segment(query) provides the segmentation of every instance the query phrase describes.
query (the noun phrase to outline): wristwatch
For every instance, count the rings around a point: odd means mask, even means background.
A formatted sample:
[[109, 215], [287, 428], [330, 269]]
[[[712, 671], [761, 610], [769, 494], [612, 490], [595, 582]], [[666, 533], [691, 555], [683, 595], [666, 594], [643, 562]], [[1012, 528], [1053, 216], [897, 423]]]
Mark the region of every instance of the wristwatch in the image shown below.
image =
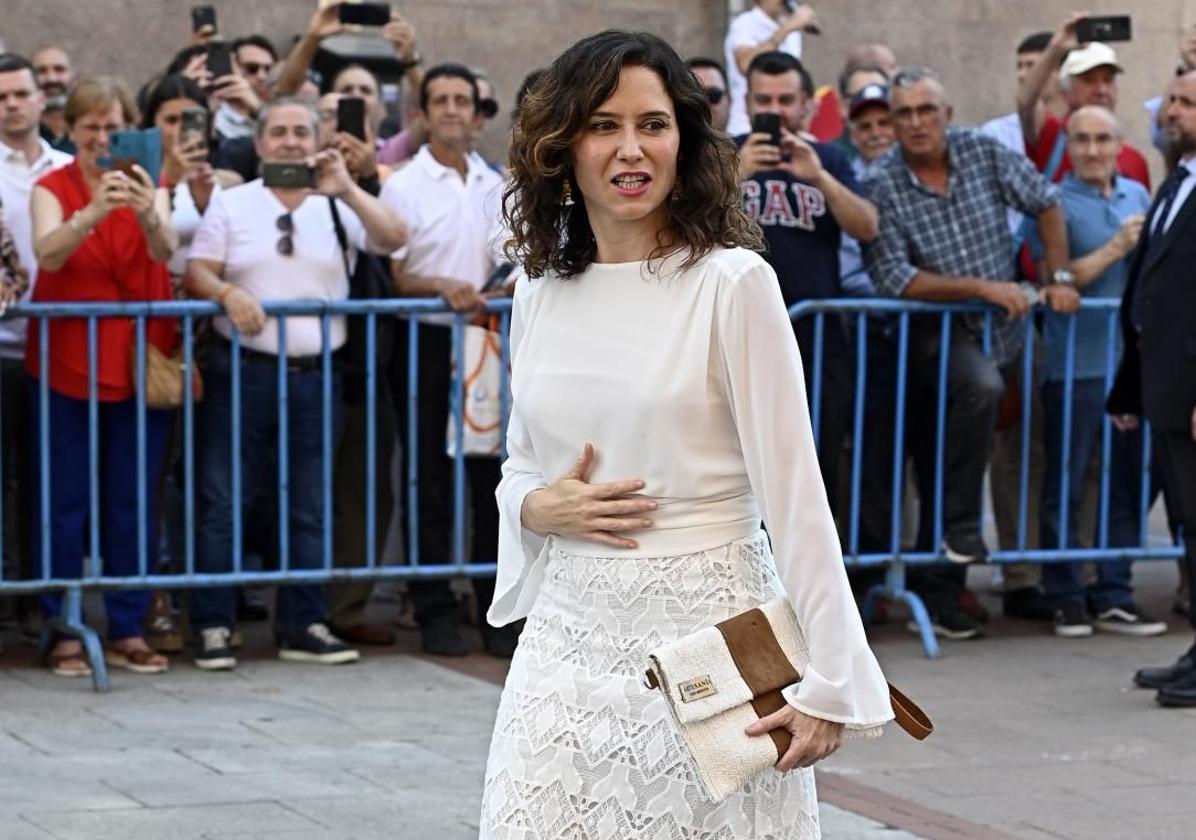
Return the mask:
[[1061, 268], [1055, 270], [1052, 275], [1053, 284], [1074, 287], [1075, 283], [1075, 275], [1068, 269]]

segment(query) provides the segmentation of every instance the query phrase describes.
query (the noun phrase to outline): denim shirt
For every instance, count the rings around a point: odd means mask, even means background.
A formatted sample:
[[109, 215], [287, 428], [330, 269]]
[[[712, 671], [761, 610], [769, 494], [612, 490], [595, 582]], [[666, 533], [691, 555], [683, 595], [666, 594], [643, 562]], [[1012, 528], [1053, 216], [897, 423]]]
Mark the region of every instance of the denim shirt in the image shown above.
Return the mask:
[[[1102, 246], [1118, 233], [1121, 223], [1128, 217], [1149, 210], [1150, 197], [1146, 189], [1134, 180], [1116, 174], [1111, 193], [1104, 195], [1100, 190], [1081, 181], [1069, 172], [1059, 184], [1067, 223], [1069, 251], [1073, 260], [1086, 256]], [[1105, 378], [1108, 344], [1110, 310], [1092, 310], [1077, 312], [1074, 379]], [[1068, 329], [1068, 317], [1047, 310], [1044, 322], [1046, 360], [1044, 373], [1047, 381], [1060, 381], [1065, 378]], [[1084, 298], [1121, 298], [1128, 280], [1129, 256], [1111, 264], [1105, 272], [1079, 291]], [[1114, 329], [1114, 365], [1120, 356], [1121, 346], [1119, 327]]]

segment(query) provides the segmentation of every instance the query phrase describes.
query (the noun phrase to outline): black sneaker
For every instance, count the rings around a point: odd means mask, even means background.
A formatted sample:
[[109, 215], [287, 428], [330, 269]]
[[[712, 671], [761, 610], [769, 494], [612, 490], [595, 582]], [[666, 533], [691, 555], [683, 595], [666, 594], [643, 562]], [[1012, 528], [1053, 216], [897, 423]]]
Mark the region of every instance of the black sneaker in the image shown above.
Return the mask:
[[1099, 612], [1096, 616], [1094, 623], [1097, 629], [1104, 631], [1142, 637], [1160, 635], [1166, 633], [1168, 628], [1165, 622], [1151, 617], [1145, 613], [1135, 603], [1122, 607], [1115, 607]]
[[1003, 596], [1003, 612], [1005, 616], [1029, 621], [1044, 622], [1052, 622], [1054, 617], [1054, 611], [1047, 602], [1041, 590], [1035, 586], [1027, 586], [1008, 591]]
[[360, 657], [359, 652], [335, 636], [325, 624], [317, 622], [307, 626], [304, 630], [282, 638], [278, 658], [284, 661], [334, 665], [357, 661]]
[[1054, 617], [1054, 635], [1065, 638], [1079, 638], [1088, 637], [1093, 634], [1093, 627], [1083, 603], [1068, 601], [1056, 609]]
[[979, 534], [970, 533], [945, 536], [942, 545], [942, 551], [947, 560], [954, 563], [963, 564], [975, 562], [984, 562], [988, 557], [988, 549]]
[[[966, 640], [980, 637], [983, 633], [983, 625], [961, 609], [954, 607], [949, 607], [931, 613], [932, 631], [936, 637], [951, 640]], [[908, 630], [915, 633], [919, 632], [918, 625], [911, 619], [906, 625]]]
[[200, 629], [199, 650], [194, 660], [195, 666], [203, 670], [213, 671], [218, 670], [230, 670], [236, 667], [236, 659], [228, 642], [233, 632], [226, 627], [219, 626]]

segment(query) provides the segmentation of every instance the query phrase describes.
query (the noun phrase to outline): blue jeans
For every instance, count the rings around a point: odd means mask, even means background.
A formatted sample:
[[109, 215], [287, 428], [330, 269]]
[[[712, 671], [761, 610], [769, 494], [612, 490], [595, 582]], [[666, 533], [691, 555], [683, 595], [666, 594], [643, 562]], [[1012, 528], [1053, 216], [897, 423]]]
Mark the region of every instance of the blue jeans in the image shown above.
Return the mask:
[[[1040, 544], [1043, 549], [1072, 548], [1080, 545], [1077, 536], [1079, 511], [1083, 501], [1086, 479], [1093, 456], [1099, 452], [1105, 407], [1105, 384], [1103, 379], [1077, 379], [1073, 383], [1068, 475], [1067, 536], [1066, 545], [1061, 544], [1059, 529], [1061, 505], [1061, 474], [1063, 439], [1064, 383], [1046, 381], [1042, 387], [1046, 470], [1043, 482], [1040, 524]], [[1137, 546], [1139, 538], [1142, 435], [1140, 430], [1123, 433], [1113, 428], [1110, 449], [1108, 547]], [[1088, 603], [1096, 614], [1111, 608], [1128, 606], [1132, 604], [1131, 560], [1097, 562], [1097, 581], [1087, 591], [1083, 585], [1083, 563], [1048, 563], [1043, 565], [1042, 579], [1046, 598], [1056, 606], [1065, 602]], [[1099, 521], [1091, 545], [1099, 545]]]
[[[266, 478], [278, 447], [279, 419], [278, 371], [275, 365], [241, 357], [240, 447], [241, 499], [232, 499], [231, 363], [229, 345], [218, 340], [205, 361], [205, 395], [198, 422], [199, 512], [196, 567], [200, 573], [230, 573], [233, 567], [232, 520], [233, 504], [240, 503], [244, 528], [276, 528], [275, 522], [255, 524], [248, 519], [249, 504]], [[314, 569], [323, 567], [323, 533], [325, 512], [323, 502], [323, 429], [322, 374], [319, 370], [287, 373], [288, 526], [290, 570]], [[275, 623], [285, 637], [326, 619], [326, 604], [322, 584], [293, 584], [279, 587]], [[192, 623], [197, 629], [234, 626], [237, 596], [230, 586], [196, 589], [192, 597]], [[334, 443], [340, 414], [341, 376], [334, 368], [331, 403]]]
[[[99, 531], [103, 573], [108, 576], [134, 576], [139, 573], [138, 530], [145, 530], [146, 572], [156, 572], [156, 525], [155, 498], [171, 420], [171, 411], [146, 409], [145, 511], [139, 518], [137, 489], [136, 400], [130, 399], [120, 402], [98, 402], [99, 488]], [[91, 548], [87, 536], [90, 506], [89, 403], [50, 390], [48, 402], [49, 503], [50, 521], [50, 573], [57, 578], [81, 578], [84, 557]], [[149, 595], [145, 590], [105, 590], [104, 597], [109, 639], [115, 641], [142, 636]], [[42, 577], [42, 557], [40, 445], [40, 387], [37, 379], [29, 378], [29, 402], [33, 504], [32, 565], [34, 577]], [[49, 619], [61, 614], [62, 594], [49, 592], [40, 597], [43, 614]]]

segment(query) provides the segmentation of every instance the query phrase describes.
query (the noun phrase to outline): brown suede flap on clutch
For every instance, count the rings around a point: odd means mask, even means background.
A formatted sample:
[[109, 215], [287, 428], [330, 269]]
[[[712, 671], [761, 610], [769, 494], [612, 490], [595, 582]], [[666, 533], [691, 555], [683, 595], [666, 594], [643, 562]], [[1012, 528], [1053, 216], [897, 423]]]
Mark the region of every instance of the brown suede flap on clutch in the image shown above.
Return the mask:
[[[771, 624], [760, 609], [751, 609], [716, 625], [723, 637], [737, 668], [753, 695], [752, 706], [758, 717], [764, 717], [783, 708], [786, 704], [781, 689], [800, 681], [800, 676], [781, 648]], [[917, 739], [923, 741], [933, 730], [933, 726], [927, 715], [914, 703], [890, 684], [890, 697], [897, 725]], [[778, 758], [788, 750], [791, 742], [791, 733], [781, 727], [769, 733], [777, 749]]]

